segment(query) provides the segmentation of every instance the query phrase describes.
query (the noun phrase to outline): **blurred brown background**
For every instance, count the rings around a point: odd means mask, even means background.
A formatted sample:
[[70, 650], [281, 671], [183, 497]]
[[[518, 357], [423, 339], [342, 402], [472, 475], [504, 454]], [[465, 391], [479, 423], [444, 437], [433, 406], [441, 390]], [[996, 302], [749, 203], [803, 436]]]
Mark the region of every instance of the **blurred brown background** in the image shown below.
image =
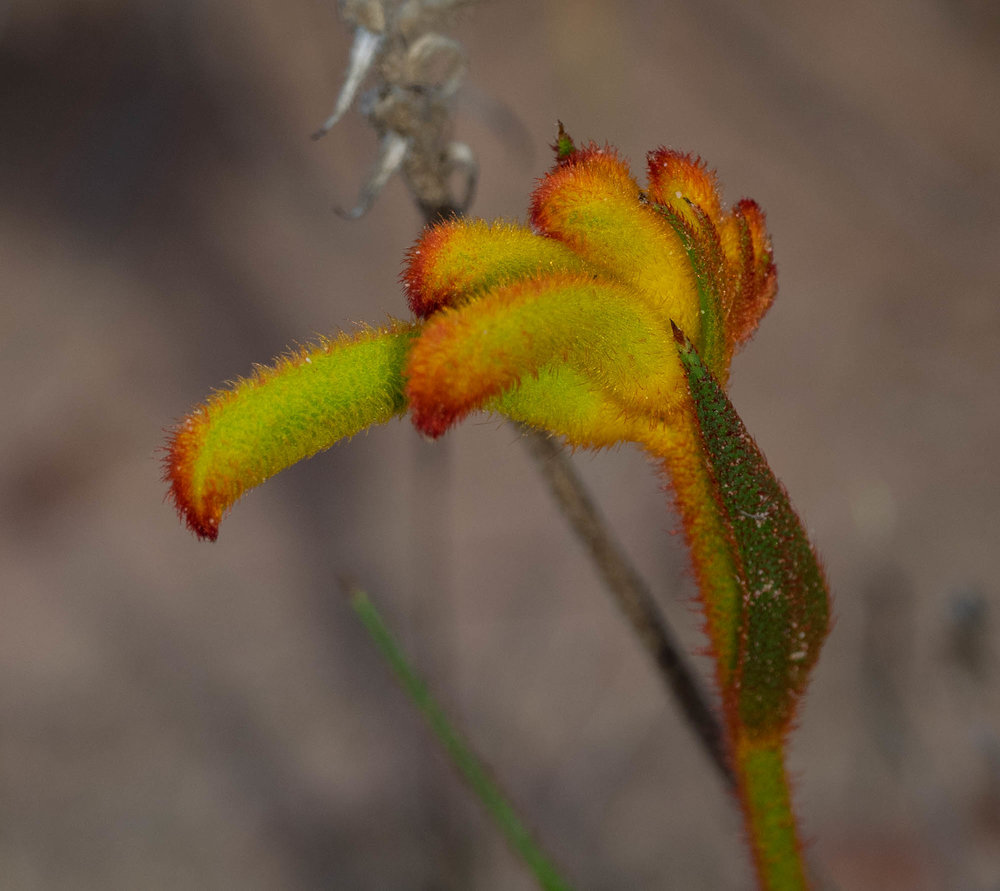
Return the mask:
[[[734, 807], [550, 501], [513, 430], [495, 419], [477, 418], [432, 447], [402, 422], [370, 432], [278, 477], [235, 508], [214, 547], [193, 540], [164, 501], [156, 451], [167, 427], [213, 387], [315, 334], [405, 311], [396, 275], [421, 221], [398, 180], [360, 223], [339, 219], [372, 163], [376, 140], [355, 113], [319, 144], [306, 138], [332, 107], [350, 42], [330, 0], [273, 3], [44, 0], [0, 6], [0, 674], [0, 887], [19, 889], [527, 889], [533, 885], [458, 782], [345, 606], [336, 579], [346, 573], [365, 585], [544, 840], [582, 889], [746, 889], [751, 883]], [[476, 215], [523, 217], [532, 183], [547, 167], [557, 117], [578, 138], [617, 143], [641, 176], [644, 153], [662, 143], [702, 154], [719, 171], [729, 199], [752, 195], [767, 209], [780, 270], [780, 299], [734, 370], [733, 399], [813, 530], [835, 590], [837, 623], [818, 670], [792, 751], [800, 814], [831, 887], [846, 889], [1000, 889], [1000, 474], [1000, 301], [1000, 20], [994, 4], [973, 0], [816, 4], [493, 0], [460, 17], [453, 32], [469, 48], [471, 71], [456, 112], [458, 136], [476, 148], [482, 168]], [[702, 645], [683, 550], [656, 476], [640, 454], [629, 450], [574, 458], [691, 651]], [[428, 466], [447, 478], [443, 493], [428, 499]]]

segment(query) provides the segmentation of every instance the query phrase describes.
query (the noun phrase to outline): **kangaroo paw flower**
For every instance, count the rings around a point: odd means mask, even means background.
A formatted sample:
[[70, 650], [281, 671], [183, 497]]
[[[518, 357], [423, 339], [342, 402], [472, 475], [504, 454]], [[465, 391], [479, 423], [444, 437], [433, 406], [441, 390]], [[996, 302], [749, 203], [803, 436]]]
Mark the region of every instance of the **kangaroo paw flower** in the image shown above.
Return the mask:
[[[418, 321], [323, 344], [315, 351], [302, 351], [210, 398], [174, 431], [165, 463], [172, 497], [189, 526], [202, 538], [215, 538], [222, 514], [248, 489], [289, 464], [411, 406], [415, 424], [433, 437], [473, 410], [508, 410], [583, 446], [628, 439], [645, 445], [688, 396], [669, 326], [674, 322], [686, 332], [714, 375], [724, 383], [734, 349], [749, 337], [775, 294], [774, 268], [762, 214], [753, 202], [742, 201], [727, 213], [720, 200], [715, 174], [697, 159], [661, 148], [648, 159], [649, 188], [644, 192], [615, 151], [591, 144], [579, 149], [560, 127], [555, 164], [535, 190], [529, 207], [533, 230], [515, 223], [451, 220], [428, 229], [407, 255], [402, 280], [409, 305]], [[544, 394], [539, 382], [570, 399], [561, 409]]]
[[614, 150], [590, 144], [579, 149], [560, 126], [555, 163], [532, 193], [529, 228], [516, 223], [451, 220], [426, 230], [407, 255], [401, 281], [414, 318], [296, 352], [198, 406], [172, 433], [164, 463], [171, 497], [190, 528], [201, 538], [215, 539], [222, 514], [247, 490], [290, 464], [408, 409], [417, 429], [435, 438], [472, 411], [494, 411], [559, 436], [574, 447], [598, 448], [628, 442], [642, 446], [666, 471], [676, 498], [698, 581], [725, 719], [726, 739], [762, 887], [806, 887], [783, 761], [783, 742], [829, 627], [829, 600], [821, 567], [783, 490], [724, 393], [733, 353], [750, 338], [776, 295], [776, 271], [763, 213], [754, 201], [743, 199], [727, 210], [720, 197], [716, 174], [699, 159], [664, 147], [649, 154], [645, 190]]

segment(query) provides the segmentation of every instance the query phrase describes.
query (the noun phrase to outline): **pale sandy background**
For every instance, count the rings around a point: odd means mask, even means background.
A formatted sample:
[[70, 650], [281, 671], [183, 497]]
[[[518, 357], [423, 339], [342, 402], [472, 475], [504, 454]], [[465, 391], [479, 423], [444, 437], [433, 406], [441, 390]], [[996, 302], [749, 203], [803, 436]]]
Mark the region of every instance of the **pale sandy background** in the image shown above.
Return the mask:
[[[739, 889], [751, 886], [733, 806], [554, 509], [511, 429], [476, 418], [433, 448], [400, 421], [275, 478], [234, 510], [214, 547], [194, 541], [164, 502], [156, 456], [165, 428], [214, 386], [314, 334], [404, 311], [396, 275], [420, 221], [398, 182], [361, 223], [344, 222], [331, 208], [349, 204], [373, 157], [374, 139], [356, 115], [320, 144], [306, 138], [330, 108], [345, 61], [348, 40], [329, 0], [0, 2], [0, 887], [16, 889], [529, 889], [532, 884], [444, 762], [343, 603], [335, 579], [346, 572], [363, 581], [568, 873], [585, 889]], [[645, 152], [661, 143], [701, 153], [719, 170], [730, 199], [751, 194], [767, 209], [780, 269], [780, 300], [734, 371], [733, 399], [814, 531], [835, 589], [837, 619], [792, 750], [801, 816], [833, 888], [1000, 889], [1000, 473], [1000, 255], [1000, 19], [992, 2], [638, 2], [493, 0], [457, 23], [472, 65], [457, 113], [459, 135], [476, 147], [483, 171], [476, 214], [522, 216], [559, 117], [578, 138], [615, 142], [640, 170]], [[627, 450], [575, 459], [691, 650], [701, 645], [682, 548], [655, 476], [640, 454]], [[426, 478], [444, 466], [445, 492], [428, 500]]]

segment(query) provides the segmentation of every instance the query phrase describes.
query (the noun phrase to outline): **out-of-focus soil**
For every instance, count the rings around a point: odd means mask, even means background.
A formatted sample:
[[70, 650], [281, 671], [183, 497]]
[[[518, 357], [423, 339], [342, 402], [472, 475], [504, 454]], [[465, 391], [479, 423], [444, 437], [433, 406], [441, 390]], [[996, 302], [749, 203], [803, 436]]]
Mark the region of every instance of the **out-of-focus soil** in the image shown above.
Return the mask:
[[[514, 430], [492, 418], [474, 419], [432, 446], [403, 421], [361, 436], [277, 477], [237, 506], [212, 547], [193, 540], [164, 501], [157, 454], [166, 428], [213, 388], [313, 335], [406, 312], [396, 276], [421, 221], [398, 181], [359, 223], [340, 218], [374, 160], [375, 139], [355, 113], [318, 144], [306, 138], [332, 107], [349, 45], [332, 3], [89, 2], [0, 5], [0, 872], [4, 888], [527, 889], [533, 885], [452, 773], [346, 607], [336, 581], [347, 574], [369, 589], [438, 691], [568, 873], [584, 888], [747, 888], [752, 882], [733, 805], [547, 495]], [[702, 154], [719, 172], [730, 200], [749, 194], [766, 208], [780, 270], [780, 299], [734, 368], [732, 398], [813, 531], [833, 584], [837, 618], [791, 748], [797, 800], [814, 859], [830, 886], [848, 890], [1000, 887], [1000, 410], [1000, 19], [991, 4], [960, 0], [831, 4], [495, 1], [462, 16], [453, 31], [469, 49], [470, 74], [456, 111], [457, 134], [476, 149], [482, 170], [475, 214], [523, 218], [532, 182], [545, 171], [557, 118], [579, 139], [616, 143], [641, 175], [644, 153], [662, 143]], [[573, 457], [691, 652], [702, 646], [686, 558], [658, 478], [639, 453], [626, 451]]]

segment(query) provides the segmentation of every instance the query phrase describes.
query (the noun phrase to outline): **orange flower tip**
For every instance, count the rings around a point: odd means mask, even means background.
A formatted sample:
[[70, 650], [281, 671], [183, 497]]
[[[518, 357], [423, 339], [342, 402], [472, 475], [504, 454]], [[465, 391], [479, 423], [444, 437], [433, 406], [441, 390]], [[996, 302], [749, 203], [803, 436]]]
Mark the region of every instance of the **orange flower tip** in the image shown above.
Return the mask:
[[760, 321], [775, 299], [778, 290], [777, 269], [773, 259], [773, 250], [766, 226], [766, 218], [764, 212], [754, 200], [744, 198], [733, 207], [733, 219], [743, 227], [738, 248], [743, 266], [743, 282], [738, 300], [732, 308], [729, 323], [732, 338], [736, 344], [743, 344], [753, 335]]
[[187, 526], [196, 535], [199, 540], [214, 542], [218, 539], [220, 517], [211, 516], [200, 517], [192, 512], [188, 512], [185, 517]]
[[766, 214], [755, 200], [744, 198], [739, 201], [736, 206], [736, 211], [741, 214], [747, 223], [753, 244], [756, 256], [768, 264], [773, 264], [773, 251], [766, 224]]
[[567, 196], [581, 195], [585, 196], [595, 191], [605, 193], [609, 191], [632, 197], [638, 201], [641, 197], [639, 189], [632, 177], [627, 163], [622, 160], [615, 148], [591, 143], [582, 148], [575, 149], [570, 155], [557, 161], [555, 167], [540, 180], [532, 195], [529, 211], [529, 220], [535, 231], [548, 234], [553, 211], [565, 204]]
[[648, 154], [647, 159], [649, 194], [653, 201], [662, 204], [669, 204], [684, 198], [697, 206], [714, 219], [721, 213], [717, 175], [700, 157], [662, 147]]
[[218, 494], [210, 492], [197, 497], [191, 486], [191, 467], [195, 445], [194, 439], [199, 421], [193, 415], [172, 431], [163, 459], [163, 481], [169, 484], [167, 495], [174, 505], [180, 518], [193, 533], [201, 540], [213, 541], [217, 539], [223, 511], [223, 500]]
[[164, 481], [170, 483], [167, 495], [174, 505], [180, 518], [185, 524], [200, 540], [215, 541], [218, 536], [222, 510], [214, 504], [214, 499], [203, 499], [200, 506], [193, 497], [185, 472], [186, 466], [184, 460], [178, 453], [176, 437], [171, 443], [164, 459]]
[[431, 227], [426, 228], [415, 244], [407, 250], [404, 259], [404, 266], [400, 279], [410, 310], [419, 318], [426, 318], [442, 307], [449, 305], [462, 292], [457, 282], [442, 279], [440, 267], [440, 257], [447, 244], [465, 229], [466, 224], [458, 218], [452, 218]]
[[417, 430], [425, 436], [431, 439], [438, 439], [452, 426], [460, 419], [460, 415], [454, 412], [439, 406], [421, 407], [417, 402], [411, 405], [411, 419]]
[[766, 228], [765, 213], [758, 203], [754, 199], [748, 198], [742, 198], [737, 203], [734, 209], [739, 211], [747, 220], [753, 232], [760, 234], [766, 234]]
[[409, 307], [416, 317], [422, 318], [430, 315], [439, 304], [439, 298], [428, 285], [428, 277], [434, 255], [444, 238], [444, 230], [448, 228], [448, 224], [443, 224], [425, 230], [420, 239], [405, 253], [404, 266], [400, 279]]

